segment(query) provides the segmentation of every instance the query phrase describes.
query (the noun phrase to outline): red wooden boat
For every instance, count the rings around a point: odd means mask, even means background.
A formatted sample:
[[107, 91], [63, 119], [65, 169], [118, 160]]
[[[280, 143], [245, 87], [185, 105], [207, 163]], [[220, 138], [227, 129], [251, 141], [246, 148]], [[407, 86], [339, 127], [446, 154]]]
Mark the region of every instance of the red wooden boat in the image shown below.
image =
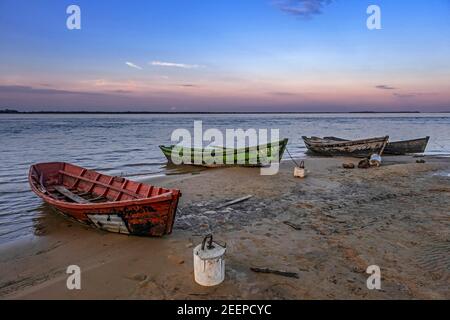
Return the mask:
[[29, 182], [33, 191], [46, 202], [65, 215], [85, 224], [91, 225], [106, 231], [142, 236], [161, 236], [172, 233], [178, 202], [181, 195], [179, 190], [162, 188], [121, 178], [106, 175], [70, 164], [61, 162], [55, 163], [42, 163], [31, 166], [29, 173]]

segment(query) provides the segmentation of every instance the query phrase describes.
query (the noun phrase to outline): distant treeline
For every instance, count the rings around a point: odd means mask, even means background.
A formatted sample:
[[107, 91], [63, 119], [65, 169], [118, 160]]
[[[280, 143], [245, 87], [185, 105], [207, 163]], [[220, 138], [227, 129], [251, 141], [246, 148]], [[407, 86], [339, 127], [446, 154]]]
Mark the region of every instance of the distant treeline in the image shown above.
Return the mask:
[[280, 112], [274, 111], [260, 112], [254, 111], [256, 112], [170, 112], [156, 111], [152, 112], [146, 111], [83, 111], [21, 111], [8, 109], [0, 110], [0, 114], [357, 114], [355, 113], [362, 114], [360, 113], [367, 114], [390, 113], [413, 113], [411, 114], [422, 113], [419, 111], [396, 111], [388, 112], [366, 111], [340, 112], [315, 112], [311, 111], [305, 112], [296, 111], [288, 112]]

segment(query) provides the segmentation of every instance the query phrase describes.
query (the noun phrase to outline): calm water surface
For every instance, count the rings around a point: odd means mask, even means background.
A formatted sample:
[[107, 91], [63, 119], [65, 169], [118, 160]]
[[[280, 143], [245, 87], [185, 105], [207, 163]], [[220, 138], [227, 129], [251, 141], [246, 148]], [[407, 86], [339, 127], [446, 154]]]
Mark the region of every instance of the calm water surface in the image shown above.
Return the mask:
[[281, 114], [259, 115], [252, 115], [0, 115], [0, 245], [34, 235], [36, 219], [48, 213], [48, 208], [42, 205], [42, 201], [31, 192], [27, 182], [28, 169], [31, 164], [41, 162], [65, 161], [113, 175], [121, 175], [138, 180], [148, 176], [174, 173], [172, 169], [167, 168], [165, 159], [157, 146], [163, 144], [171, 144], [170, 139], [173, 130], [181, 127], [192, 131], [194, 120], [202, 120], [204, 129], [213, 128], [221, 129], [276, 128], [280, 129], [280, 135], [290, 139], [288, 148], [293, 155], [303, 157], [305, 148], [301, 139], [302, 135], [329, 136], [338, 136], [350, 139], [389, 135], [392, 140], [417, 138], [429, 135], [431, 140], [427, 150], [427, 154], [443, 154], [450, 155], [450, 114], [337, 114], [305, 115]]

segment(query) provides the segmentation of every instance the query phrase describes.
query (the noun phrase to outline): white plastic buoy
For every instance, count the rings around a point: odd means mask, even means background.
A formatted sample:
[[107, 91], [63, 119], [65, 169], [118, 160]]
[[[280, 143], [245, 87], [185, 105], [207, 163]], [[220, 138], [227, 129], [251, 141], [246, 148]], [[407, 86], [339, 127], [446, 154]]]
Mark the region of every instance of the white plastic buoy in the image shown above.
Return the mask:
[[194, 278], [197, 283], [203, 286], [216, 286], [223, 282], [225, 277], [225, 264], [224, 255], [226, 250], [226, 246], [222, 246], [215, 242], [213, 242], [213, 235], [209, 235], [204, 238], [202, 243], [195, 248], [193, 252], [194, 258]]
[[300, 165], [301, 166], [296, 166], [294, 170], [294, 177], [303, 178], [306, 176], [306, 172], [304, 162], [303, 160]]
[[374, 166], [379, 167], [381, 166], [382, 160], [381, 156], [377, 154], [372, 154], [370, 158], [370, 166]]

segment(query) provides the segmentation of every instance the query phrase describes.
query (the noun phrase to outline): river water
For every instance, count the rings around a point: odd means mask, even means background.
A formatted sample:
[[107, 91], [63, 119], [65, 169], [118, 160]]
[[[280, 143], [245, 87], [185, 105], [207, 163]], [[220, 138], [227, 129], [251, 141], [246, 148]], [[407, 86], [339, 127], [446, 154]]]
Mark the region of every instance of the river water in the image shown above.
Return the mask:
[[53, 115], [31, 115], [0, 115], [0, 245], [12, 242], [35, 234], [35, 220], [48, 211], [40, 199], [31, 192], [27, 180], [28, 167], [34, 163], [44, 162], [65, 161], [112, 175], [121, 175], [137, 180], [156, 175], [176, 174], [177, 170], [167, 167], [165, 158], [157, 146], [164, 144], [172, 144], [170, 140], [173, 131], [182, 128], [193, 131], [194, 121], [201, 120], [203, 124], [203, 129], [216, 128], [223, 132], [227, 129], [280, 129], [280, 138], [290, 138], [288, 149], [295, 157], [304, 157], [305, 147], [301, 138], [303, 135], [312, 136], [336, 136], [350, 139], [389, 135], [392, 140], [408, 139], [432, 136], [426, 153], [450, 155], [450, 114], [258, 114], [188, 115], [184, 114], [162, 115], [71, 115], [67, 114]]

